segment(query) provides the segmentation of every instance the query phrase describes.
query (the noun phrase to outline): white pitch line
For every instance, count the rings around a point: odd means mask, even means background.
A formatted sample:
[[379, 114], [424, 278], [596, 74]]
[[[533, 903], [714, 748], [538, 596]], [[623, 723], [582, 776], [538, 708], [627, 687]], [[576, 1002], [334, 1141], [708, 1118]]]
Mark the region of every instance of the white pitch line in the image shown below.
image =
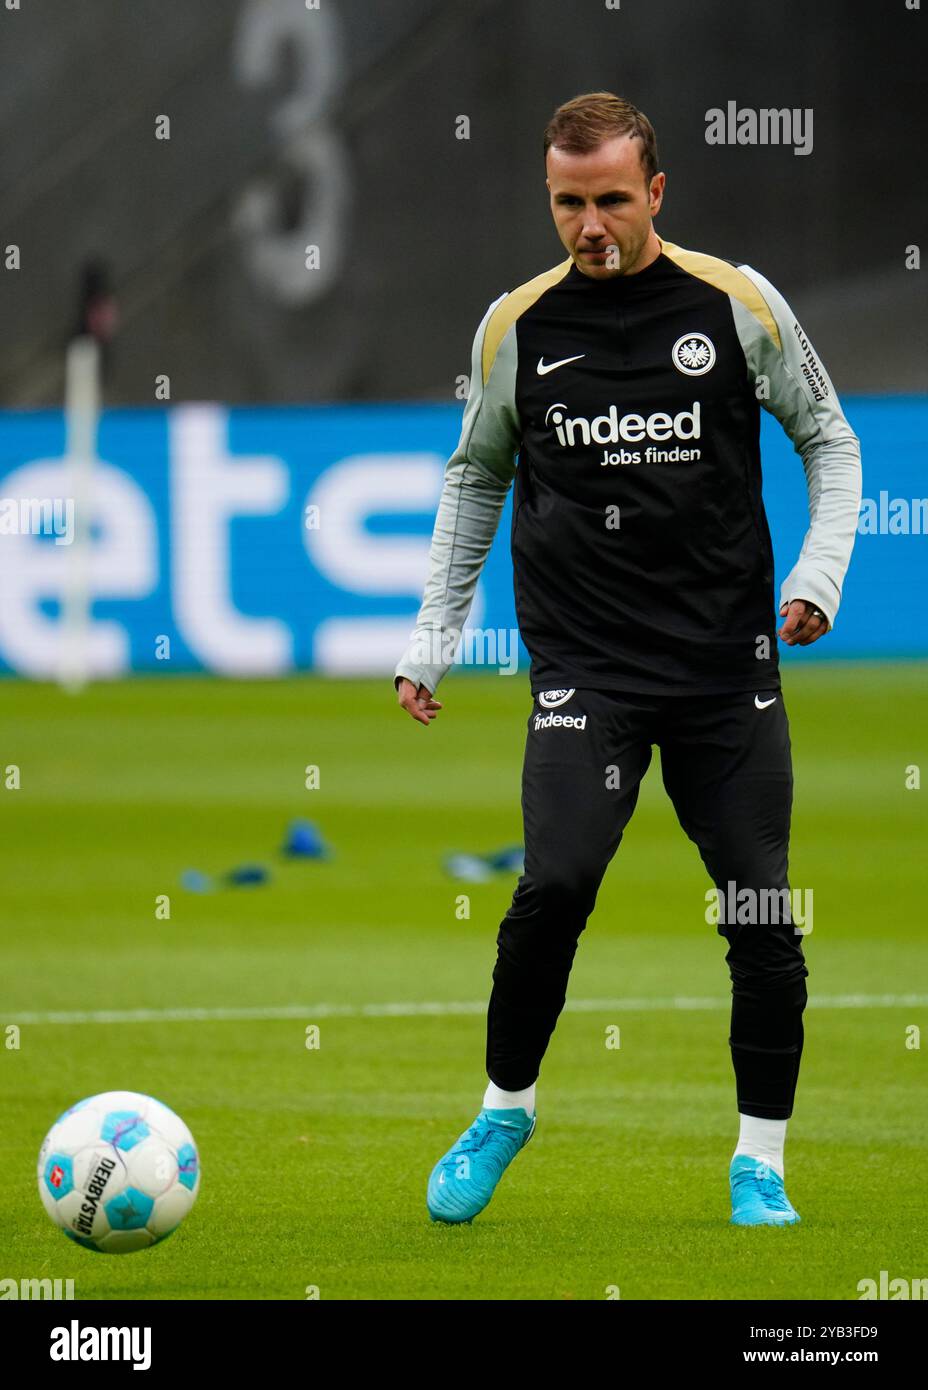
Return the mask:
[[[179, 1008], [87, 1011], [3, 1012], [0, 1017], [21, 1025], [69, 1025], [135, 1023], [310, 1020], [328, 1017], [363, 1018], [409, 1018], [425, 1016], [479, 1015], [486, 1014], [487, 1000], [458, 1002], [451, 1001], [386, 1003], [359, 1005], [320, 1003], [301, 1005], [214, 1008], [183, 1007]], [[659, 998], [578, 999], [566, 1001], [565, 1012], [620, 1013], [666, 1011], [721, 1011], [730, 1008], [730, 998], [682, 997]], [[814, 996], [809, 999], [809, 1008], [852, 1009], [875, 1008], [915, 1008], [928, 1006], [928, 994], [849, 994]]]

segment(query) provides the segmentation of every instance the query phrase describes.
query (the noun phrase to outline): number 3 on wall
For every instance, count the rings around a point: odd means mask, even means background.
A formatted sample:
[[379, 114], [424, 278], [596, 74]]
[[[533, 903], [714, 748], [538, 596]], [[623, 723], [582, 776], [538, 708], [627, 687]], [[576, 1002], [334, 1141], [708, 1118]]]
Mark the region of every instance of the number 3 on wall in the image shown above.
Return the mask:
[[[234, 43], [234, 72], [242, 86], [254, 89], [268, 86], [280, 78], [285, 64], [292, 72], [292, 88], [270, 115], [277, 151], [277, 162], [268, 173], [256, 176], [244, 189], [235, 212], [235, 223], [249, 267], [256, 281], [282, 304], [296, 308], [318, 299], [335, 284], [341, 269], [340, 231], [349, 194], [348, 155], [341, 136], [328, 124], [328, 108], [343, 76], [339, 23], [330, 6], [308, 9], [288, 0], [248, 0], [241, 12]], [[298, 225], [282, 228], [281, 202], [296, 182], [301, 190]]]

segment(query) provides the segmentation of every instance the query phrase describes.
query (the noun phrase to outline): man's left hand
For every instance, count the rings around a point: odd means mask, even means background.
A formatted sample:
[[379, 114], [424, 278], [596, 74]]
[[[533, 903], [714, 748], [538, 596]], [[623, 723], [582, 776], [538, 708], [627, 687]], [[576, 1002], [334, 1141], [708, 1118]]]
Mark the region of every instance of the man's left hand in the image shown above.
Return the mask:
[[788, 645], [810, 645], [828, 632], [829, 626], [827, 618], [813, 602], [804, 600], [794, 600], [788, 605], [784, 604], [779, 608], [780, 617], [785, 616], [785, 620], [777, 634]]

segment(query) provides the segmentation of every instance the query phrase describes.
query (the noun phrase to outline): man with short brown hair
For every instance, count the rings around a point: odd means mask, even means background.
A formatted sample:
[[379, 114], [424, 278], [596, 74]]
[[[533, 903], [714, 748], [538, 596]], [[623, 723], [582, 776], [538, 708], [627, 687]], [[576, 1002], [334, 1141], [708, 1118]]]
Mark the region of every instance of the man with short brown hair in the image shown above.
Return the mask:
[[[568, 259], [492, 302], [474, 339], [471, 386], [459, 444], [448, 463], [432, 540], [429, 574], [415, 632], [394, 676], [400, 705], [427, 726], [443, 707], [433, 694], [447, 670], [513, 478], [512, 551], [519, 630], [531, 657], [532, 696], [523, 774], [525, 867], [499, 931], [487, 1032], [487, 1088], [479, 1116], [430, 1174], [427, 1202], [433, 1220], [467, 1222], [487, 1205], [503, 1172], [535, 1130], [535, 1079], [565, 998], [575, 947], [631, 814], [655, 744], [660, 747], [663, 780], [685, 832], [696, 844], [716, 888], [732, 984], [731, 1049], [741, 1130], [728, 1172], [735, 1225], [795, 1224], [800, 1218], [785, 1194], [783, 1154], [802, 1052], [807, 969], [790, 908], [787, 864], [792, 788], [789, 730], [779, 679], [776, 640], [806, 646], [826, 635], [836, 617], [861, 503], [859, 446], [813, 347], [782, 296], [757, 270], [661, 241], [652, 226], [665, 194], [653, 130], [643, 113], [611, 93], [591, 93], [560, 106], [544, 133], [550, 208]], [[811, 521], [797, 563], [782, 585], [776, 629], [772, 547], [761, 497], [760, 407], [776, 416], [800, 453], [808, 484]]]

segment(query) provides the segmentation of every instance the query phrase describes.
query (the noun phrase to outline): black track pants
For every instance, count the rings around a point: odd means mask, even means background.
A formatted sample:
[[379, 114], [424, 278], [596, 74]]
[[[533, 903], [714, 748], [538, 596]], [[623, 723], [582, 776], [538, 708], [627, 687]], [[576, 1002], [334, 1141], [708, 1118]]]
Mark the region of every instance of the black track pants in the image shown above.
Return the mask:
[[[694, 841], [719, 894], [718, 933], [725, 937], [732, 987], [730, 1043], [740, 1113], [777, 1120], [791, 1116], [803, 1043], [806, 968], [798, 913], [794, 927], [788, 904], [788, 849], [792, 786], [789, 728], [781, 692], [775, 690], [704, 696], [648, 696], [580, 689], [537, 695], [528, 723], [522, 790], [526, 865], [499, 931], [487, 1030], [487, 1073], [504, 1090], [521, 1090], [534, 1082], [563, 1004], [578, 939], [594, 906], [599, 885], [632, 814], [654, 744], [660, 747], [664, 783], [685, 833]], [[694, 929], [706, 928], [706, 901], [694, 903]]]

